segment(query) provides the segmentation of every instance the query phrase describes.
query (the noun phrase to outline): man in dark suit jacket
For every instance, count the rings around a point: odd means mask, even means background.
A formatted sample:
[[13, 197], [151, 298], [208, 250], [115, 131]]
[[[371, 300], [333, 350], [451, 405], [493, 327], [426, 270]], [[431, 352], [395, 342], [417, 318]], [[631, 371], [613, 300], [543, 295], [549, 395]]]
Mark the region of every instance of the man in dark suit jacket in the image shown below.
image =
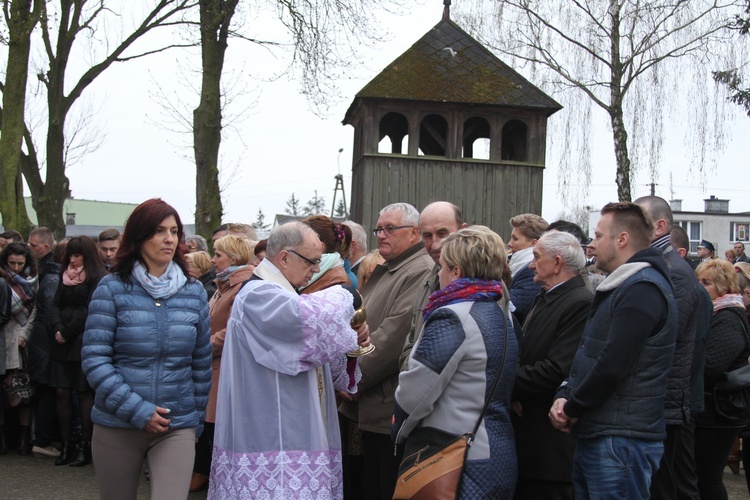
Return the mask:
[[549, 421], [548, 412], [556, 390], [567, 376], [583, 332], [593, 295], [586, 287], [581, 273], [585, 267], [586, 261], [580, 242], [568, 232], [550, 231], [542, 236], [536, 243], [530, 268], [534, 270], [534, 280], [542, 289], [524, 323], [519, 362], [513, 396], [513, 421], [516, 438], [519, 474], [515, 498], [540, 498], [573, 499], [573, 490], [571, 476], [575, 440], [571, 435], [557, 431]]

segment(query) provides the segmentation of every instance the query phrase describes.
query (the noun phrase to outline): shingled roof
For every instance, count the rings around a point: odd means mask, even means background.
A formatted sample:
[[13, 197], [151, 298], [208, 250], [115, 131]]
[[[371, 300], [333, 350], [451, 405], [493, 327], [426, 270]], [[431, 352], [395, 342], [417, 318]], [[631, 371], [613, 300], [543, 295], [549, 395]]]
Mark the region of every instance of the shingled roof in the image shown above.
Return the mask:
[[561, 109], [561, 105], [525, 79], [457, 25], [451, 19], [442, 19], [440, 22], [357, 93], [354, 101], [347, 112], [344, 123], [347, 123], [359, 99], [376, 98], [496, 105], [535, 109], [549, 115]]

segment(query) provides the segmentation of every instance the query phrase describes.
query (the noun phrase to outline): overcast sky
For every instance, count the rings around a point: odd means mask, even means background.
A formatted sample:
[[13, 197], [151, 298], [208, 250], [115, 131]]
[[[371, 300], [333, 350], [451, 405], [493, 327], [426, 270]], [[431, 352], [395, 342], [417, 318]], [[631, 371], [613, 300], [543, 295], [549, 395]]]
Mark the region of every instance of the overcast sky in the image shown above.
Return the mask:
[[[226, 128], [222, 145], [222, 178], [225, 221], [253, 222], [260, 207], [270, 222], [276, 212], [281, 214], [291, 193], [303, 202], [312, 197], [316, 189], [330, 207], [337, 172], [344, 174], [347, 202], [350, 198], [353, 128], [340, 124], [345, 112], [357, 91], [442, 19], [442, 1], [428, 0], [414, 6], [409, 16], [383, 16], [381, 21], [391, 33], [386, 41], [361, 53], [367, 65], [356, 70], [356, 78], [338, 81], [342, 99], [333, 103], [324, 118], [311, 112], [298, 84], [285, 78], [268, 83], [273, 60], [242, 41], [231, 40], [227, 55], [234, 103], [225, 113], [234, 121]], [[101, 147], [68, 169], [72, 194], [76, 198], [137, 203], [157, 195], [175, 206], [186, 223], [193, 223], [195, 206], [195, 175], [190, 131], [173, 122], [154, 97], [157, 86], [190, 115], [199, 98], [186, 82], [194, 79], [199, 55], [173, 52], [112, 66], [86, 91], [83, 103], [97, 111], [90, 120], [102, 141]], [[730, 199], [731, 212], [750, 211], [747, 140], [750, 136], [750, 120], [738, 110], [728, 133], [728, 146], [715, 171], [708, 173], [705, 189], [687, 171], [682, 134], [677, 126], [671, 126], [656, 194], [670, 199], [670, 171], [674, 197], [683, 199], [683, 210], [703, 210], [703, 199], [711, 195]], [[590, 198], [585, 202], [595, 208], [616, 199], [615, 166], [611, 134], [603, 113], [594, 111], [600, 130], [592, 140], [595, 166]], [[564, 208], [560, 202], [554, 153], [548, 155], [542, 214], [549, 222], [556, 219]], [[648, 172], [638, 174], [633, 190], [634, 198], [648, 193]], [[549, 119], [554, 120], [575, 110], [565, 109]]]

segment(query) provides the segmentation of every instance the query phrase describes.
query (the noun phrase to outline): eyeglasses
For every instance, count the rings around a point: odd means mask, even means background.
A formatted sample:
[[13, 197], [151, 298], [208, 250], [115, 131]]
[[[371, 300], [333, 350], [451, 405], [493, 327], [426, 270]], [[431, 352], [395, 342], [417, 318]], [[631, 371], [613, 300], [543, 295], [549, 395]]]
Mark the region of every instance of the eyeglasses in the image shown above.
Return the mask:
[[416, 227], [412, 225], [408, 225], [396, 226], [389, 225], [384, 227], [379, 227], [372, 230], [372, 234], [377, 237], [378, 237], [381, 232], [385, 231], [389, 235], [393, 234], [397, 229], [408, 228]]
[[315, 266], [320, 264], [321, 263], [321, 259], [312, 260], [291, 249], [287, 249], [287, 251], [294, 254], [305, 261], [312, 266]]

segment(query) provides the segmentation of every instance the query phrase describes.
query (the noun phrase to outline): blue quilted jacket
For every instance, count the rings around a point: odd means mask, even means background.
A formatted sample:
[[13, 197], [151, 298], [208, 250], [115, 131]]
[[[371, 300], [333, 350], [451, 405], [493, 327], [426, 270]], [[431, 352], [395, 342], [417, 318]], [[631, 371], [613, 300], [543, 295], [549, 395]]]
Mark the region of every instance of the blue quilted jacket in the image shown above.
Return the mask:
[[90, 302], [82, 350], [82, 368], [96, 394], [92, 417], [93, 422], [107, 427], [143, 429], [158, 406], [170, 409], [170, 429], [195, 427], [197, 436], [202, 431], [211, 380], [211, 350], [208, 307], [205, 290], [199, 282], [191, 280], [169, 298], [156, 301], [138, 283], [126, 284], [117, 275], [109, 275], [102, 279]]
[[514, 316], [518, 319], [519, 323], [523, 324], [527, 315], [529, 314], [533, 306], [535, 298], [539, 293], [542, 286], [534, 281], [535, 271], [527, 267], [517, 273], [513, 280], [509, 291], [511, 301], [515, 307]]

